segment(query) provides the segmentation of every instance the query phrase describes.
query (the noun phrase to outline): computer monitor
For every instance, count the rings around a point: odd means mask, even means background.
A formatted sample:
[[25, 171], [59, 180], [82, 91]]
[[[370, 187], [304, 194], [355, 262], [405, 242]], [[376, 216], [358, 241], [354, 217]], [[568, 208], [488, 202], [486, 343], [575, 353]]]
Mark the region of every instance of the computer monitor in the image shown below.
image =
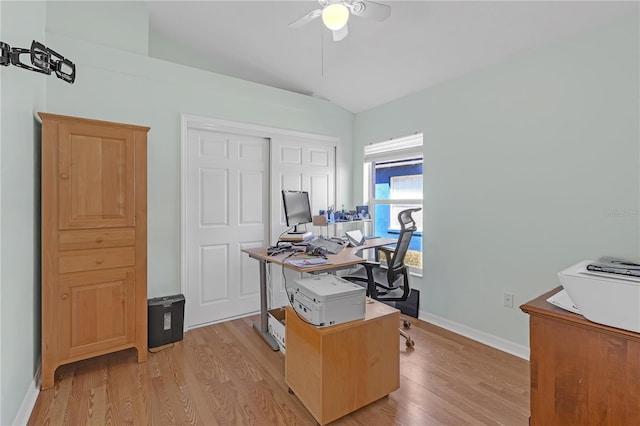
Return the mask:
[[287, 226], [292, 226], [295, 228], [288, 233], [297, 234], [303, 234], [307, 231], [301, 231], [298, 229], [298, 225], [304, 224], [312, 222], [312, 215], [310, 205], [308, 192], [304, 191], [291, 191], [283, 190], [282, 192], [285, 217]]

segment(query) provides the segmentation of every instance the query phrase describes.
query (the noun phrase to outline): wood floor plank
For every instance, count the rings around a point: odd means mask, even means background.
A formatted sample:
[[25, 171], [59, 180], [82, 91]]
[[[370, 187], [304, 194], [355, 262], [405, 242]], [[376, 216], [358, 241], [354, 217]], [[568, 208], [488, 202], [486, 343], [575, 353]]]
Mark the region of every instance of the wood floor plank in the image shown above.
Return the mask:
[[[315, 421], [295, 395], [290, 394], [284, 378], [285, 360], [283, 353], [272, 351], [251, 326], [258, 317], [253, 316], [188, 331], [180, 342], [149, 354], [147, 363], [138, 364], [135, 350], [122, 351], [62, 366], [56, 372], [54, 388], [40, 392], [28, 425], [175, 425], [216, 425], [227, 426], [250, 425], [315, 425]], [[529, 363], [525, 361], [411, 317], [413, 325], [409, 331], [415, 342], [415, 350], [407, 350], [400, 336], [400, 389], [332, 423], [341, 426], [434, 425], [495, 425], [524, 426], [528, 424], [529, 408]]]

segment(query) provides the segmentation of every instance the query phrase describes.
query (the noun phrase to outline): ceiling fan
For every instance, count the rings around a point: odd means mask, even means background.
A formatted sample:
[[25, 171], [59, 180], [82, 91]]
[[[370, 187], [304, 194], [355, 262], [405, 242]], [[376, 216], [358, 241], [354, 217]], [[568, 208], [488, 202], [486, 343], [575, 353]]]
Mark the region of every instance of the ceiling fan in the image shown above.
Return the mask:
[[317, 0], [322, 7], [312, 11], [289, 24], [290, 27], [297, 28], [307, 24], [317, 18], [321, 16], [324, 23], [327, 28], [333, 31], [333, 41], [339, 41], [345, 38], [348, 34], [348, 28], [347, 24], [350, 14], [360, 17], [382, 21], [386, 20], [390, 15], [391, 8], [387, 5], [367, 0]]

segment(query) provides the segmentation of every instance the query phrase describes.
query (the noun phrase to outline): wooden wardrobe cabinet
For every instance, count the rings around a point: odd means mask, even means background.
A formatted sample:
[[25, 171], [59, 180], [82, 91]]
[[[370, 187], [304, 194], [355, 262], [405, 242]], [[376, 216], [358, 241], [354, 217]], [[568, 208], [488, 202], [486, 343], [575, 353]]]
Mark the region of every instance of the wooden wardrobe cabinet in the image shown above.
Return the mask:
[[60, 365], [128, 348], [136, 348], [138, 363], [147, 359], [146, 180], [146, 151], [148, 127], [130, 125], [42, 113], [38, 113], [42, 120], [42, 230], [42, 389], [53, 387], [55, 370]]

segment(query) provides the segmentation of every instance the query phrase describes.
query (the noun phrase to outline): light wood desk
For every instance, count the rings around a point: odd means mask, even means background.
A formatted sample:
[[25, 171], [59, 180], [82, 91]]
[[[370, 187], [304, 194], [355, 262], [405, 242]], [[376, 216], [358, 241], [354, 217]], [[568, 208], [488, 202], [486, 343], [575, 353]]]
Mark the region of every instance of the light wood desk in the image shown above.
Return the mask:
[[385, 396], [399, 388], [399, 359], [398, 326], [400, 319], [400, 311], [377, 301], [367, 298], [365, 318], [337, 325], [321, 328], [311, 325], [300, 319], [292, 308], [286, 307], [286, 338], [285, 381], [289, 388], [310, 412], [319, 424], [323, 425], [337, 419]]
[[267, 279], [266, 264], [270, 263], [281, 265], [298, 272], [313, 273], [329, 272], [350, 267], [365, 262], [365, 259], [359, 255], [362, 250], [380, 247], [397, 243], [396, 239], [383, 238], [367, 239], [365, 245], [356, 247], [346, 247], [337, 254], [327, 254], [328, 263], [309, 267], [300, 268], [285, 261], [291, 259], [295, 259], [295, 257], [289, 257], [289, 253], [285, 253], [274, 256], [268, 255], [266, 247], [246, 249], [241, 250], [259, 262], [260, 280], [260, 293], [261, 307], [260, 324], [253, 323], [254, 328], [271, 347], [275, 351], [279, 350], [278, 345], [274, 338], [268, 333], [268, 312]]

